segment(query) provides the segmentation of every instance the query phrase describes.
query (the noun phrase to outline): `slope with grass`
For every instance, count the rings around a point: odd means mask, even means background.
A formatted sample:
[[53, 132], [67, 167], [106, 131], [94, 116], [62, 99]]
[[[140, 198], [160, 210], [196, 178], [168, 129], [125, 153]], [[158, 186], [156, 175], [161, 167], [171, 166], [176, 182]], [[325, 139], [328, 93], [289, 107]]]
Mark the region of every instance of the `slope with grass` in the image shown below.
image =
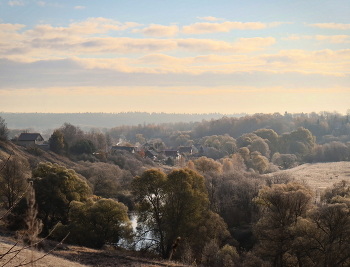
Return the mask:
[[350, 181], [350, 162], [341, 161], [341, 162], [314, 163], [309, 163], [298, 166], [294, 168], [273, 173], [268, 175], [274, 175], [280, 173], [286, 173], [291, 175], [294, 179], [305, 182], [310, 186], [317, 192], [320, 192], [326, 188], [332, 186], [333, 184], [342, 180]]

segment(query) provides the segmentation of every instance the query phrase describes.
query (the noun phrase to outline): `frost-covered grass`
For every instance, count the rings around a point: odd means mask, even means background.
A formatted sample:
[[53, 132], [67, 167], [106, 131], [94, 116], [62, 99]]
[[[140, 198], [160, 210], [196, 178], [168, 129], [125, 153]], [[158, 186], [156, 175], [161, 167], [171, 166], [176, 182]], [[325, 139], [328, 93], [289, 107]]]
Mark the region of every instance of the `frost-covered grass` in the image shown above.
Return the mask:
[[[39, 258], [43, 256], [45, 253], [33, 250], [25, 249], [20, 252], [19, 254], [15, 253], [11, 253], [3, 257], [0, 261], [0, 266], [2, 266], [9, 261], [9, 263], [5, 266], [16, 266], [21, 264], [25, 264], [31, 261], [34, 261]], [[27, 266], [46, 267], [84, 267], [88, 265], [83, 265], [75, 262], [69, 261], [52, 255], [48, 255], [43, 258], [37, 261], [32, 264], [28, 264]], [[8, 242], [3, 241], [5, 240], [0, 240], [0, 254], [2, 255], [6, 253], [13, 245]], [[21, 246], [16, 246], [13, 251], [17, 250], [21, 248]]]
[[318, 193], [322, 191], [326, 188], [332, 186], [333, 184], [342, 180], [350, 181], [350, 162], [331, 162], [327, 163], [316, 163], [304, 164], [291, 169], [280, 171], [290, 174], [295, 179], [300, 181], [304, 181], [312, 188]]

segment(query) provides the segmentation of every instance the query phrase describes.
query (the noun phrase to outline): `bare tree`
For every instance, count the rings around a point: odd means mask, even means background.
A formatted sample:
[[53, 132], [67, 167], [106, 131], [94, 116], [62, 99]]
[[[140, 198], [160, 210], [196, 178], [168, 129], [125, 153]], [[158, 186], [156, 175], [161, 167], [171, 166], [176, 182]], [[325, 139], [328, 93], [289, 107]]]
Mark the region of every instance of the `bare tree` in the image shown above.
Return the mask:
[[11, 208], [19, 197], [25, 190], [26, 186], [27, 186], [26, 175], [29, 171], [28, 163], [24, 160], [23, 160], [18, 157], [13, 157], [8, 159], [6, 163], [0, 172], [0, 196], [2, 200], [7, 208]]
[[0, 140], [5, 141], [8, 139], [9, 129], [8, 131], [7, 124], [5, 122], [5, 118], [4, 120], [1, 116], [0, 119]]

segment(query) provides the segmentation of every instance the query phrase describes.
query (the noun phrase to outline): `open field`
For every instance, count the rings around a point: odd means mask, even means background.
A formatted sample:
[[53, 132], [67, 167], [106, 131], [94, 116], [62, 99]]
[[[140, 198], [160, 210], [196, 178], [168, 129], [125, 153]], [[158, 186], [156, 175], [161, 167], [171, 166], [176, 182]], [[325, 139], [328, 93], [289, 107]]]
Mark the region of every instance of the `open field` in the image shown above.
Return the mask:
[[326, 188], [332, 186], [333, 184], [342, 180], [350, 181], [350, 162], [331, 162], [327, 163], [310, 163], [301, 165], [291, 169], [280, 171], [282, 172], [290, 174], [297, 180], [306, 182], [310, 186], [318, 193], [322, 191]]

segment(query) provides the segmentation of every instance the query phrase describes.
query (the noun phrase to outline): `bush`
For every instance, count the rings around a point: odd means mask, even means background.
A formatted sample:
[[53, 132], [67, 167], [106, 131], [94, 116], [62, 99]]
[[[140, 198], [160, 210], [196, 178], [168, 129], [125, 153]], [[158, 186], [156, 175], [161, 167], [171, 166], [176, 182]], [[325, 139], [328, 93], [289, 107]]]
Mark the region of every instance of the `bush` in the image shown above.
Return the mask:
[[56, 234], [54, 232], [55, 238], [61, 239], [64, 236], [70, 231], [70, 234], [67, 241], [71, 243], [94, 248], [101, 248], [106, 243], [118, 243], [121, 238], [128, 239], [132, 238], [132, 229], [130, 221], [127, 214], [127, 207], [117, 201], [110, 199], [101, 199], [96, 202], [90, 200], [84, 203], [76, 201], [71, 203], [69, 214], [70, 223], [66, 225], [59, 224]]

